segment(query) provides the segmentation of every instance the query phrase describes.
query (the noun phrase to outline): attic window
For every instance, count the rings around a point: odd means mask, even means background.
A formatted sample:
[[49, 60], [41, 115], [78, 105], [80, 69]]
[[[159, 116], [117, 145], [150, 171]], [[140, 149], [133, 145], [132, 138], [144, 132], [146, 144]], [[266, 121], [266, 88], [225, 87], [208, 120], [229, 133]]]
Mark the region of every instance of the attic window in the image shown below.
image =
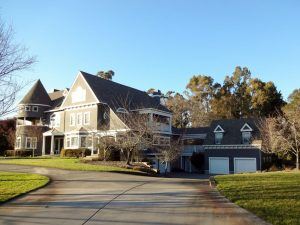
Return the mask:
[[29, 106], [25, 106], [25, 111], [30, 111], [31, 109], [31, 107]]
[[33, 106], [32, 109], [33, 112], [38, 112], [38, 106]]
[[115, 111], [118, 113], [123, 113], [128, 114], [128, 111], [124, 108], [119, 108]]

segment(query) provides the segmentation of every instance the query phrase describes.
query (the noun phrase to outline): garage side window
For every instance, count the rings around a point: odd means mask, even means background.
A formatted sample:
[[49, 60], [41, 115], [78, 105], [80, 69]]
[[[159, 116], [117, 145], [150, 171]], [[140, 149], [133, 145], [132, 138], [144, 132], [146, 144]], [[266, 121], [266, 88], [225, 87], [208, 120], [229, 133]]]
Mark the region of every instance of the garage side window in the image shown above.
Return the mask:
[[223, 133], [219, 132], [221, 133], [215, 133], [215, 144], [216, 144], [220, 145], [222, 142], [223, 137]]

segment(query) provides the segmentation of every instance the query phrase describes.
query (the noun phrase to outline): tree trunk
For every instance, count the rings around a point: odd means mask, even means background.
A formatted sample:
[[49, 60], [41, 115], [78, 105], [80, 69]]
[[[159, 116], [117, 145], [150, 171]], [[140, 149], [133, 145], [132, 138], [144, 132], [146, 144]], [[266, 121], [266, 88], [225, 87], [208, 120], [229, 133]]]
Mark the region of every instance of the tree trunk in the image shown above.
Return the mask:
[[299, 149], [296, 153], [296, 169], [299, 170]]
[[127, 159], [126, 164], [129, 165], [130, 165], [131, 159], [131, 151], [127, 150]]

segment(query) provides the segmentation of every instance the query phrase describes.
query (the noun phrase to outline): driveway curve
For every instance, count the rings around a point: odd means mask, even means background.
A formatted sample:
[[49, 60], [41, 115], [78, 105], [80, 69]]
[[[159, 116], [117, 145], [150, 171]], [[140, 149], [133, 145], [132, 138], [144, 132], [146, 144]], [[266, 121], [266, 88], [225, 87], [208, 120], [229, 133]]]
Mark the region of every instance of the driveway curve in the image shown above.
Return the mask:
[[208, 180], [198, 175], [184, 177], [164, 178], [137, 176], [125, 174], [83, 171], [70, 171], [57, 169], [14, 165], [0, 165], [0, 171], [23, 172], [37, 173], [51, 177], [51, 183], [45, 187], [6, 203], [0, 206], [0, 224], [10, 225], [23, 224], [61, 224], [81, 225], [108, 224], [128, 224], [163, 225], [171, 224], [206, 225], [233, 225], [268, 224], [257, 217], [243, 209], [229, 202], [208, 185]]

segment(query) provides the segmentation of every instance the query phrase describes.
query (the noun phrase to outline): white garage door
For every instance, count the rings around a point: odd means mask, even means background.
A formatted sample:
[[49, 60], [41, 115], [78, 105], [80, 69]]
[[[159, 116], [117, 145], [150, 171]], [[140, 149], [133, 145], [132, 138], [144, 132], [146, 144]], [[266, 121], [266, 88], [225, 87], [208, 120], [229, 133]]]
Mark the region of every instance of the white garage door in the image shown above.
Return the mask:
[[256, 158], [234, 158], [234, 172], [237, 173], [252, 172], [256, 172], [257, 168], [256, 163]]
[[229, 158], [225, 157], [209, 157], [209, 173], [212, 174], [229, 174]]

